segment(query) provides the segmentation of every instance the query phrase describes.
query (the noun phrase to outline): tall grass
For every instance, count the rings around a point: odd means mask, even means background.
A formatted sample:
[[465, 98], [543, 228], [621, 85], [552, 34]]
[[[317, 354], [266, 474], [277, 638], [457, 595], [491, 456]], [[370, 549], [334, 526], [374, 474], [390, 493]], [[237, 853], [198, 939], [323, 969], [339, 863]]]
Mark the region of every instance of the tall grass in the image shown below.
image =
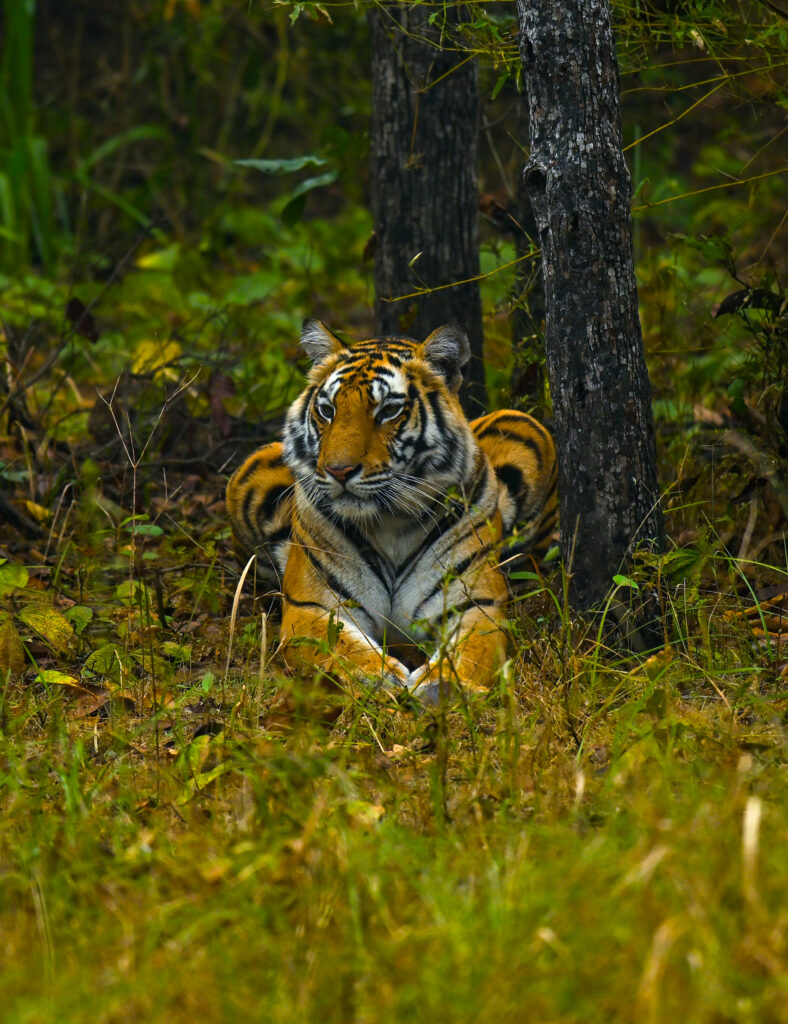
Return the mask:
[[0, 63], [0, 270], [11, 272], [35, 259], [47, 268], [52, 263], [54, 230], [52, 198], [54, 183], [49, 160], [47, 140], [36, 131], [36, 113], [33, 98], [33, 42], [35, 11], [35, 0], [3, 0], [4, 41]]
[[[569, 665], [554, 623], [524, 610], [519, 637], [499, 691], [432, 722], [367, 700], [347, 706], [333, 724], [310, 710], [301, 681], [285, 680], [265, 670], [257, 616], [238, 617], [239, 653], [222, 703], [204, 722], [206, 680], [163, 680], [173, 695], [164, 710], [159, 699], [148, 717], [107, 704], [107, 718], [86, 716], [70, 701], [31, 686], [11, 688], [0, 718], [0, 925], [5, 943], [0, 988], [4, 1022], [269, 1022], [500, 1024], [504, 1022], [778, 1024], [785, 1019], [788, 917], [786, 913], [788, 798], [785, 770], [785, 685], [740, 608], [723, 611], [713, 596], [678, 614], [684, 641], [649, 659], [610, 660], [593, 630], [576, 643]], [[301, 710], [285, 732], [266, 715], [274, 687], [291, 693]], [[249, 695], [262, 682], [261, 703]]]

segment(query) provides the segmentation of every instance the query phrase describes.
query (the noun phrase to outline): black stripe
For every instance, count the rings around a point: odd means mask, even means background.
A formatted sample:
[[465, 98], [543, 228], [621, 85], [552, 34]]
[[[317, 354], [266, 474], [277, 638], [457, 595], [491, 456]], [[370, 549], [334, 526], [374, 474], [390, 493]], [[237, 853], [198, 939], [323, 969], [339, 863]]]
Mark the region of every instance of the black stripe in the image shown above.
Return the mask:
[[327, 612], [329, 610], [320, 603], [312, 601], [301, 601], [293, 598], [285, 592], [283, 592], [282, 597], [285, 602], [296, 607], [315, 607]]
[[359, 602], [343, 587], [340, 581], [323, 563], [312, 548], [299, 539], [307, 558], [322, 580], [340, 599], [353, 601], [361, 606], [362, 611], [368, 614], [366, 608]]
[[274, 513], [279, 502], [290, 489], [291, 485], [280, 485], [271, 488], [266, 496], [262, 506], [258, 509], [257, 516], [258, 524], [263, 520], [268, 520], [273, 517]]
[[242, 468], [233, 480], [233, 488], [242, 487], [261, 465], [264, 461], [262, 451], [251, 457], [252, 461], [245, 467]]
[[423, 454], [431, 449], [431, 445], [425, 440], [425, 436], [428, 424], [427, 421], [426, 408], [422, 396], [414, 386], [413, 389], [414, 392], [413, 399], [419, 415], [419, 434], [414, 443], [414, 457]]
[[297, 461], [304, 462], [308, 461], [309, 451], [306, 439], [306, 430], [304, 424], [298, 423], [298, 429], [290, 432], [289, 437], [293, 452]]
[[496, 476], [505, 486], [512, 498], [528, 493], [528, 487], [525, 485], [522, 471], [517, 467], [510, 463], [500, 465], [496, 465], [494, 469]]
[[541, 471], [544, 461], [544, 456], [542, 448], [538, 441], [532, 438], [524, 438], [517, 434], [506, 431], [500, 431], [494, 428], [488, 428], [480, 434], [476, 435], [479, 442], [486, 438], [495, 435], [502, 439], [527, 448], [533, 452], [538, 463], [539, 470]]
[[341, 530], [344, 537], [352, 542], [365, 563], [366, 567], [370, 568], [379, 581], [388, 593], [391, 589], [393, 578], [393, 572], [386, 573], [382, 563], [380, 553], [375, 550], [363, 536], [352, 522], [341, 518]]
[[525, 414], [513, 410], [511, 411], [502, 411], [496, 414], [491, 414], [495, 417], [492, 422], [484, 429], [495, 429], [499, 423], [517, 423], [532, 428], [536, 428], [537, 431], [549, 436], [549, 431], [537, 420]]
[[490, 545], [486, 545], [465, 558], [451, 569], [446, 571], [441, 579], [435, 584], [430, 592], [420, 603], [414, 614], [414, 619], [418, 619], [420, 610], [442, 589], [445, 578], [450, 577], [457, 579], [461, 578], [464, 572], [470, 567], [473, 562], [486, 557], [490, 550]]
[[403, 579], [402, 577], [422, 555], [428, 549], [453, 526], [457, 523], [460, 517], [465, 515], [464, 507], [458, 510], [452, 506], [438, 521], [419, 546], [409, 557], [406, 562], [398, 567], [397, 580]]
[[427, 395], [427, 399], [431, 408], [440, 435], [444, 436], [447, 434], [445, 418], [442, 410], [440, 406], [440, 396], [438, 392], [434, 391], [430, 391]]
[[266, 539], [266, 545], [274, 545], [286, 540], [290, 540], [292, 536], [292, 525], [289, 521], [288, 523], [268, 536]]
[[[481, 465], [468, 498], [459, 507], [455, 504], [451, 506], [430, 531], [419, 546], [411, 555], [404, 564], [398, 567], [397, 580], [401, 580], [403, 576], [422, 555], [431, 546], [452, 527], [456, 525], [467, 515], [471, 504], [488, 480], [489, 463], [485, 460]], [[485, 519], [471, 521], [469, 529], [459, 539], [455, 540], [455, 545], [459, 545], [484, 524]]]
[[500, 606], [500, 602], [492, 598], [481, 598], [476, 600], [471, 599], [461, 604], [451, 606], [451, 611], [455, 614], [462, 614], [474, 608], [481, 608], [496, 607]]

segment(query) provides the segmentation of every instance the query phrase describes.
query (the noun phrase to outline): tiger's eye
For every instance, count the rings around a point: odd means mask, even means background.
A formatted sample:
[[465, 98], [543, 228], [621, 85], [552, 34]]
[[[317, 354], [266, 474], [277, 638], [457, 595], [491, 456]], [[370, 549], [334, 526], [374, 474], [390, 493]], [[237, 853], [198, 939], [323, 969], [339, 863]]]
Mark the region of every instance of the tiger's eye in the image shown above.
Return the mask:
[[400, 399], [389, 399], [384, 401], [377, 414], [378, 422], [384, 422], [398, 417], [404, 409], [404, 401]]
[[335, 412], [334, 407], [330, 400], [320, 395], [316, 400], [315, 405], [316, 412], [320, 417], [328, 422], [332, 422]]

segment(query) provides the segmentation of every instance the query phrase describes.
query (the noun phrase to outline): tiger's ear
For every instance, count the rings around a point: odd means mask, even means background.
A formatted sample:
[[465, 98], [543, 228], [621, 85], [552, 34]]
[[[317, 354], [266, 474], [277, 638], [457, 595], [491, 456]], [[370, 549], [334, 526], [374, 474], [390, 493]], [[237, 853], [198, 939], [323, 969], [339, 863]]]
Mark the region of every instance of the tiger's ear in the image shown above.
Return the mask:
[[450, 324], [439, 327], [430, 334], [420, 347], [422, 356], [435, 371], [445, 379], [451, 391], [458, 392], [462, 380], [463, 372], [470, 358], [470, 346], [466, 332], [458, 324]]
[[334, 335], [327, 328], [321, 321], [315, 318], [306, 318], [302, 324], [300, 342], [302, 347], [311, 360], [317, 363], [321, 362], [330, 356], [343, 350], [347, 347]]

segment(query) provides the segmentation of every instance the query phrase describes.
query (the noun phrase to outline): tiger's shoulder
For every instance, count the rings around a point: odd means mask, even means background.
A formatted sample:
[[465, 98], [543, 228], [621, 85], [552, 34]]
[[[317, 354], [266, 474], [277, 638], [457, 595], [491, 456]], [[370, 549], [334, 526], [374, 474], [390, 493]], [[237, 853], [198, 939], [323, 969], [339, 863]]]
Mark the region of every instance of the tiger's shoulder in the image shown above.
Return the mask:
[[517, 410], [503, 409], [472, 420], [470, 425], [480, 447], [489, 460], [498, 482], [498, 503], [507, 550], [501, 561], [507, 571], [522, 568], [522, 555], [529, 554], [538, 560], [544, 556], [553, 538], [558, 516], [556, 452], [552, 434], [532, 416]]
[[226, 504], [237, 550], [245, 557], [253, 553], [257, 555], [257, 577], [260, 582], [278, 588], [287, 562], [291, 540], [294, 476], [284, 460], [282, 442], [273, 442], [252, 453], [235, 471], [228, 482], [226, 493]]

